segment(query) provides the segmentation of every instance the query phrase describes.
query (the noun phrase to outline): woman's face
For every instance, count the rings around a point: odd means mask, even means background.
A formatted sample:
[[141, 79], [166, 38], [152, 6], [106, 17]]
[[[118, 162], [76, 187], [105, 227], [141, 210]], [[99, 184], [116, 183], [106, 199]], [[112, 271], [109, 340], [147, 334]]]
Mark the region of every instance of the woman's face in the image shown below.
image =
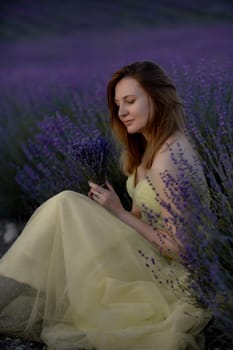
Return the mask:
[[118, 116], [119, 118], [127, 129], [127, 132], [131, 134], [136, 133], [142, 133], [145, 137], [148, 122], [152, 113], [152, 108], [153, 104], [151, 99], [140, 85], [136, 80], [130, 77], [125, 77], [120, 80], [116, 85], [115, 90], [115, 102], [118, 107]]

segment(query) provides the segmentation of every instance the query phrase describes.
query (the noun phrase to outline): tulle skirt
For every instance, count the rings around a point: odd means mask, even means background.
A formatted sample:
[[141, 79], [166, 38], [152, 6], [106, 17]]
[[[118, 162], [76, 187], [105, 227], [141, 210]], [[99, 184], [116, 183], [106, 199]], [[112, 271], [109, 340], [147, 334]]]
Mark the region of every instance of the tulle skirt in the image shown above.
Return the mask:
[[[42, 204], [34, 213], [17, 240], [0, 261], [0, 333], [13, 334], [45, 342], [49, 349], [64, 350], [90, 349], [103, 350], [170, 350], [203, 349], [203, 339], [201, 332], [210, 319], [209, 313], [193, 304], [193, 301], [186, 296], [178, 295], [167, 281], [169, 271], [173, 270], [181, 283], [185, 283], [185, 270], [179, 263], [171, 262], [159, 255], [155, 248], [134, 230], [122, 222], [108, 211], [87, 197], [72, 191], [63, 191]], [[152, 256], [154, 260], [156, 273], [149, 268], [145, 261]]]

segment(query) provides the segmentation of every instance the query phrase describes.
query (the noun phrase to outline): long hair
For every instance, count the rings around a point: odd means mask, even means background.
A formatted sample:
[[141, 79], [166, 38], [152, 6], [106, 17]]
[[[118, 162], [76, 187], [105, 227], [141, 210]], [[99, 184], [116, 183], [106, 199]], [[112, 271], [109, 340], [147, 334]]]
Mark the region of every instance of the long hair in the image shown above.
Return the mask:
[[[121, 156], [123, 170], [125, 174], [130, 175], [141, 163], [145, 169], [149, 169], [152, 165], [154, 157], [166, 140], [176, 131], [183, 131], [185, 128], [183, 107], [175, 86], [171, 80], [160, 66], [152, 62], [144, 61], [142, 62], [135, 62], [125, 66], [115, 72], [108, 84], [107, 89], [107, 94], [108, 106], [110, 111], [111, 125], [113, 133], [123, 147], [122, 158]], [[147, 127], [147, 141], [141, 133], [129, 134], [118, 116], [118, 107], [114, 101], [115, 95], [115, 88], [118, 82], [125, 77], [130, 77], [136, 80], [151, 99], [153, 104], [153, 112], [149, 119]]]

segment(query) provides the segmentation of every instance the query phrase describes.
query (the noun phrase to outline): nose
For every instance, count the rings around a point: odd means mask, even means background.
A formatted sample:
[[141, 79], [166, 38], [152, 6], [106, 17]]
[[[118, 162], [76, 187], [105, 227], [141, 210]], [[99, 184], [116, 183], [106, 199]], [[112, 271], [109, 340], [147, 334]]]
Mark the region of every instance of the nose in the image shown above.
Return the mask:
[[126, 107], [122, 104], [122, 105], [119, 106], [118, 113], [119, 118], [122, 118], [128, 115], [128, 111]]

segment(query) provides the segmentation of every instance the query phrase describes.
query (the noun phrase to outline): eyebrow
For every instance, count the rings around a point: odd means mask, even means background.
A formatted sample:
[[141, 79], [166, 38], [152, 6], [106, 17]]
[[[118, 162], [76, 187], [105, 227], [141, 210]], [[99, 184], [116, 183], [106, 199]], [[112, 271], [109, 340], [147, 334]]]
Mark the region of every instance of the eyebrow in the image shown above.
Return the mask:
[[[124, 99], [125, 99], [129, 97], [136, 97], [136, 95], [132, 94], [128, 95], [126, 95], [121, 98]], [[114, 97], [114, 101], [116, 102], [119, 100], [115, 98]]]

